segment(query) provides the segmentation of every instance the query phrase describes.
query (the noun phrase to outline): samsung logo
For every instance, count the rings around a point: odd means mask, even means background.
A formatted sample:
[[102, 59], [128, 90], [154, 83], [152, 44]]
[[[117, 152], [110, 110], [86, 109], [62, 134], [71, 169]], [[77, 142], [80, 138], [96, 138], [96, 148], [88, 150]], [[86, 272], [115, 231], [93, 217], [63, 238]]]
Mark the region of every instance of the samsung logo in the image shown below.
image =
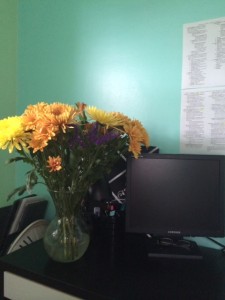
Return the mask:
[[170, 230], [172, 231], [168, 231], [168, 234], [181, 234], [181, 231], [176, 231]]

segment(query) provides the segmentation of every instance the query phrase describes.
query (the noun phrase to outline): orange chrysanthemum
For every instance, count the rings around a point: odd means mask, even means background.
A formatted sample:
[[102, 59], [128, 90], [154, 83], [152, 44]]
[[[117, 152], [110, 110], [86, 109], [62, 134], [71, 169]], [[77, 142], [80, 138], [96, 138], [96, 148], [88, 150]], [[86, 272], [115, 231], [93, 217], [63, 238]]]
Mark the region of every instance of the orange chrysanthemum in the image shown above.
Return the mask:
[[49, 172], [53, 172], [60, 171], [62, 168], [61, 164], [62, 162], [61, 158], [59, 157], [61, 156], [53, 157], [49, 156], [47, 162], [48, 163], [47, 168], [51, 169], [49, 171]]
[[40, 113], [45, 111], [45, 107], [49, 104], [42, 102], [41, 102], [34, 105], [29, 105], [26, 109], [22, 117], [23, 117], [23, 122], [26, 130], [35, 130], [39, 121], [40, 121]]
[[144, 144], [147, 148], [149, 145], [149, 139], [147, 133], [141, 123], [137, 120], [134, 120], [129, 123], [127, 123], [124, 127], [126, 134], [128, 134], [130, 140], [129, 145], [129, 151], [133, 152], [133, 153], [136, 159], [137, 158], [141, 151], [141, 144]]
[[34, 153], [39, 150], [43, 152], [43, 148], [47, 146], [49, 141], [61, 130], [65, 133], [68, 124], [76, 123], [75, 117], [81, 113], [81, 107], [76, 108], [67, 104], [59, 103], [55, 103], [49, 104], [42, 102], [35, 105], [28, 106], [23, 115], [23, 123], [25, 124], [26, 130], [32, 130], [32, 136], [29, 145], [30, 148], [33, 148]]
[[29, 142], [29, 148], [31, 148], [33, 149], [33, 153], [37, 152], [38, 150], [43, 151], [44, 149], [48, 144], [48, 142], [51, 138], [51, 136], [46, 132], [47, 133], [42, 132], [38, 133], [39, 132], [33, 132], [31, 140]]
[[56, 127], [56, 131], [59, 131], [59, 129], [62, 129], [64, 133], [66, 130], [66, 125], [70, 124], [75, 122], [75, 116], [79, 113], [77, 109], [76, 108], [66, 104], [58, 103], [52, 103], [54, 104], [50, 104], [47, 108], [46, 115], [48, 119], [49, 117], [49, 123]]

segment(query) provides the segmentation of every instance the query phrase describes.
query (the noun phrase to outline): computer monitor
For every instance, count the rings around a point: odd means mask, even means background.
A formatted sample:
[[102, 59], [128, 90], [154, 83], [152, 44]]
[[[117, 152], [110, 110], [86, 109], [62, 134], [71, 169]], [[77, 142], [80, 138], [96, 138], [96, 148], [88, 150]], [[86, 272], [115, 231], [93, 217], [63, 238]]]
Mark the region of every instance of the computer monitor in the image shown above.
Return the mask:
[[225, 169], [225, 156], [219, 155], [164, 154], [144, 154], [138, 159], [130, 157], [127, 164], [127, 182], [126, 197], [127, 201], [126, 214], [126, 231], [134, 233], [143, 233], [158, 237], [170, 237], [180, 239], [187, 236], [196, 237], [224, 237], [224, 225]]

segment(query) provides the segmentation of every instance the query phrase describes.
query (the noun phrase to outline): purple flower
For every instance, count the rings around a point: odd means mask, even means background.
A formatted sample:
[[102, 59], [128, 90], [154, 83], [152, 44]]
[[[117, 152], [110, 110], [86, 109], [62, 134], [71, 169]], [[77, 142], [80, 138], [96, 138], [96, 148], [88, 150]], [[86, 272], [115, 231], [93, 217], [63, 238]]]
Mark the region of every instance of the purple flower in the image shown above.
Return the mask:
[[85, 144], [83, 139], [79, 132], [79, 127], [77, 125], [73, 125], [74, 129], [72, 138], [69, 140], [69, 144], [70, 148], [74, 148], [76, 146], [81, 146], [82, 148], [85, 147]]
[[79, 126], [75, 125], [73, 125], [74, 129], [72, 138], [69, 140], [69, 144], [71, 148], [77, 147], [78, 146], [82, 148], [85, 148], [92, 145], [100, 146], [109, 142], [119, 137], [119, 133], [116, 132], [112, 130], [105, 133], [106, 134], [103, 133], [101, 125], [99, 123], [95, 122], [96, 123], [92, 123], [92, 125], [89, 129], [87, 133], [82, 131]]
[[100, 145], [105, 144], [116, 138], [118, 138], [119, 134], [114, 131], [111, 131], [107, 132], [104, 134], [101, 133], [101, 126], [100, 124], [96, 122], [97, 123], [93, 123], [93, 127], [92, 128], [89, 132], [87, 136], [87, 140], [91, 143], [95, 145]]

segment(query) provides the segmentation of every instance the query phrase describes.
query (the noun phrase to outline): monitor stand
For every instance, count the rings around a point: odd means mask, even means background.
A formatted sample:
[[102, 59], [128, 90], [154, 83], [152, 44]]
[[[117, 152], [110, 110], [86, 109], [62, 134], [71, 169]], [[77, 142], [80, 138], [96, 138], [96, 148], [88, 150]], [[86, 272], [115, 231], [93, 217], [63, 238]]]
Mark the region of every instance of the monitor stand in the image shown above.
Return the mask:
[[162, 237], [155, 237], [153, 238], [148, 236], [148, 257], [151, 258], [165, 258], [186, 259], [198, 259], [196, 260], [202, 259], [202, 255], [198, 246], [195, 242], [187, 240], [181, 237], [180, 238]]

